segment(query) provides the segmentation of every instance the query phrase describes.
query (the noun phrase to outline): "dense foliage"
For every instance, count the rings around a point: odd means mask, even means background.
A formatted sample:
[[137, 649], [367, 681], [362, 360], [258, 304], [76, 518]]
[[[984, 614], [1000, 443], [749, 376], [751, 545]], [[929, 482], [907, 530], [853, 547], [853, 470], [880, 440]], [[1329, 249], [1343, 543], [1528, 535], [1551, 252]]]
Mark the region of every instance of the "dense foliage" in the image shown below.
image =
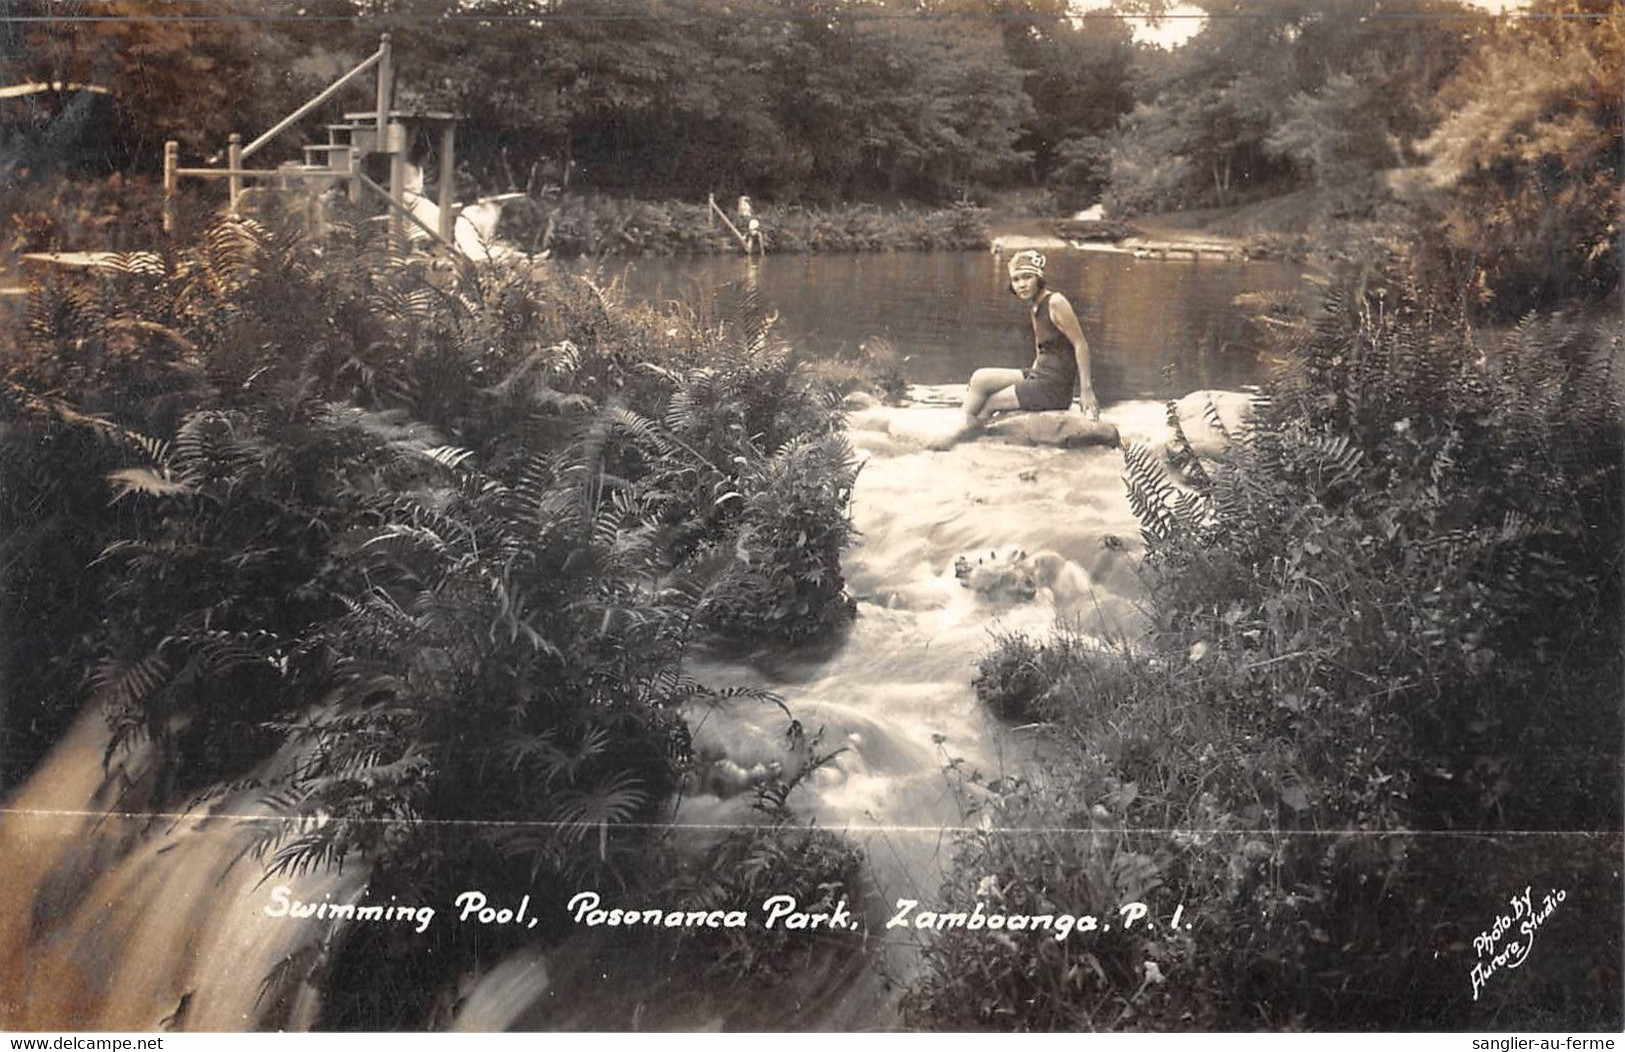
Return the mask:
[[1474, 305], [1508, 319], [1560, 296], [1604, 299], [1617, 289], [1625, 236], [1616, 217], [1623, 156], [1619, 86], [1625, 75], [1625, 29], [1618, 7], [1603, 0], [1535, 0], [1516, 21], [1490, 19], [1448, 2], [1414, 5], [1396, 18], [1361, 0], [1332, 4], [1284, 0], [1214, 0], [1207, 27], [1187, 45], [1161, 57], [1144, 56], [1135, 106], [1110, 137], [1111, 172], [1105, 199], [1115, 212], [1128, 214], [1229, 204], [1292, 191], [1308, 192], [1320, 255], [1339, 262], [1374, 229], [1391, 233], [1432, 226], [1428, 249], [1445, 282], [1472, 288]]
[[[1184, 456], [1182, 485], [1143, 447], [1128, 452], [1130, 498], [1145, 527], [1152, 628], [1145, 640], [1104, 644], [1066, 632], [1051, 640], [1003, 639], [983, 661], [977, 692], [1007, 716], [1050, 720], [1064, 746], [1054, 767], [977, 797], [986, 831], [961, 835], [950, 900], [1019, 912], [1114, 912], [1125, 901], [1183, 904], [1195, 926], [1028, 945], [953, 932], [928, 949], [929, 972], [910, 998], [910, 1019], [955, 1028], [1406, 1026], [1540, 1024], [1618, 1026], [1618, 890], [1607, 840], [1572, 835], [1620, 827], [1623, 425], [1610, 373], [1621, 338], [1562, 318], [1530, 318], [1490, 351], [1456, 313], [1401, 279], [1333, 293], [1317, 316], [1283, 329], [1285, 367], [1227, 461], [1212, 466]], [[1474, 921], [1533, 880], [1536, 890], [1592, 887], [1561, 922], [1596, 952], [1543, 960], [1541, 978], [1489, 986], [1480, 1004], [1472, 996]]]
[[1363, 2], [1313, 3], [1302, 0], [1214, 0], [1199, 5], [1211, 16], [1205, 28], [1186, 45], [1164, 56], [1148, 56], [1135, 106], [1114, 135], [1110, 199], [1121, 212], [1232, 203], [1303, 184], [1320, 186], [1337, 197], [1327, 204], [1345, 210], [1369, 203], [1378, 172], [1405, 162], [1407, 145], [1431, 126], [1429, 99], [1488, 22], [1447, 1], [1410, 6], [1404, 18], [1384, 17], [1379, 5]]
[[1562, 298], [1604, 299], [1617, 292], [1625, 246], [1618, 208], [1625, 140], [1625, 107], [1617, 86], [1625, 79], [1625, 16], [1606, 3], [1568, 2], [1544, 7], [1550, 17], [1522, 21], [1491, 34], [1442, 86], [1438, 106], [1443, 118], [1418, 148], [1427, 164], [1401, 191], [1422, 203], [1438, 224], [1432, 243], [1475, 287], [1475, 297], [1508, 316]]
[[[222, 223], [194, 250], [122, 257], [104, 274], [45, 285], [5, 355], [6, 576], [8, 704], [7, 741], [60, 726], [80, 703], [77, 663], [115, 730], [109, 752], [141, 745], [158, 799], [178, 804], [253, 780], [290, 822], [268, 827], [262, 850], [273, 875], [360, 859], [380, 892], [449, 897], [465, 887], [520, 888], [542, 897], [631, 879], [690, 756], [680, 706], [709, 692], [683, 671], [688, 647], [717, 634], [770, 642], [825, 635], [851, 617], [838, 557], [853, 535], [845, 513], [854, 474], [833, 395], [807, 379], [754, 309], [712, 325], [622, 307], [590, 281], [531, 269], [477, 268], [400, 254], [360, 228], [339, 227], [319, 246], [278, 221]], [[376, 944], [365, 972], [427, 966]], [[441, 978], [472, 950], [454, 943], [429, 957]]]
[[133, 19], [96, 24], [16, 23], [0, 39], [0, 57], [30, 79], [107, 86], [119, 102], [112, 135], [102, 136], [111, 164], [153, 166], [164, 138], [178, 138], [189, 157], [215, 154], [230, 130], [254, 136], [374, 49], [380, 31], [392, 31], [403, 62], [402, 101], [466, 114], [460, 137], [472, 176], [483, 186], [532, 189], [540, 183], [696, 199], [747, 192], [775, 201], [839, 201], [883, 192], [940, 201], [1020, 175], [1042, 179], [1068, 165], [1074, 182], [1099, 176], [1069, 145], [1104, 132], [1129, 102], [1122, 75], [1130, 56], [1129, 33], [1112, 17], [1069, 20], [1066, 4], [1048, 0], [835, 5], [759, 0], [722, 7], [707, 0], [570, 0], [542, 5], [516, 0], [482, 0], [475, 4], [333, 0], [299, 4], [214, 0], [190, 9], [193, 19], [141, 20], [165, 10], [149, 0], [118, 0], [95, 8]]
[[[1203, 32], [1171, 54], [1136, 47], [1114, 15], [1070, 19], [1059, 1], [702, 4], [699, 0], [487, 0], [471, 5], [319, 0], [292, 7], [207, 0], [181, 20], [149, 0], [105, 0], [106, 21], [0, 24], [0, 65], [61, 87], [5, 112], [0, 170], [9, 227], [2, 249], [155, 247], [150, 185], [46, 184], [40, 175], [155, 166], [165, 137], [208, 159], [231, 131], [260, 131], [395, 32], [404, 102], [462, 111], [463, 185], [528, 191], [537, 204], [516, 242], [565, 254], [692, 251], [727, 243], [696, 201], [757, 194], [773, 251], [983, 245], [985, 214], [965, 203], [986, 189], [1045, 184], [1058, 208], [1104, 197], [1114, 214], [1224, 204], [1290, 191], [1312, 202], [1320, 258], [1368, 263], [1418, 233], [1414, 254], [1343, 284], [1313, 318], [1268, 318], [1287, 366], [1224, 465], [1180, 456], [1176, 481], [1147, 450], [1128, 451], [1130, 493], [1146, 529], [1153, 628], [1143, 641], [1005, 637], [982, 659], [976, 691], [1001, 716], [1054, 728], [1054, 763], [964, 791], [978, 831], [960, 834], [944, 904], [1028, 913], [1184, 905], [1193, 928], [1055, 940], [944, 933], [904, 1005], [913, 1024], [959, 1028], [1617, 1025], [1621, 707], [1619, 341], [1566, 317], [1522, 312], [1618, 294], [1622, 22], [1601, 0], [1535, 0], [1526, 17], [1501, 23], [1439, 0], [1406, 19], [1383, 18], [1375, 1], [1213, 0]], [[287, 819], [260, 845], [274, 873], [360, 860], [375, 894], [447, 900], [473, 871], [491, 891], [605, 886], [649, 877], [650, 833], [690, 760], [681, 708], [711, 694], [683, 671], [697, 640], [776, 644], [830, 634], [852, 616], [839, 568], [854, 470], [830, 392], [775, 342], [753, 307], [718, 322], [627, 308], [591, 279], [406, 256], [341, 220], [320, 246], [276, 224], [223, 223], [192, 249], [123, 256], [108, 273], [48, 283], [0, 343], [1, 783], [18, 780], [92, 691], [164, 803], [182, 804], [252, 779]], [[855, 880], [850, 847], [769, 807], [764, 826], [727, 836], [669, 886], [694, 902], [748, 902], [769, 886], [827, 903]], [[447, 989], [470, 960], [504, 949], [438, 933], [408, 952], [376, 930], [339, 945], [331, 1025], [409, 1026], [434, 1009], [398, 992]], [[1476, 925], [1535, 875], [1574, 894], [1555, 920], [1583, 946], [1470, 999]], [[680, 948], [730, 974], [783, 967], [764, 943], [725, 938]], [[961, 204], [918, 214], [835, 204], [859, 198]], [[1469, 320], [1484, 309], [1519, 324], [1491, 342]], [[70, 85], [108, 86], [112, 112]]]

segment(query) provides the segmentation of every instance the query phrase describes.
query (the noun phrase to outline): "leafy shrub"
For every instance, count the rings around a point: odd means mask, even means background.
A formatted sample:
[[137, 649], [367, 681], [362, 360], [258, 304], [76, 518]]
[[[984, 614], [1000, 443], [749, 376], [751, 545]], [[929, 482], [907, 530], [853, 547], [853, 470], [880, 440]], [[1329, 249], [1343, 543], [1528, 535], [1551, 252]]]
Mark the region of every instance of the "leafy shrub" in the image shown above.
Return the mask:
[[[791, 722], [791, 752], [804, 760], [789, 777], [778, 776], [758, 788], [753, 808], [759, 823], [736, 827], [670, 881], [664, 894], [682, 910], [739, 910], [756, 917], [769, 896], [790, 895], [802, 912], [833, 914], [843, 899], [854, 916], [860, 916], [859, 897], [862, 855], [846, 838], [826, 830], [799, 824], [787, 800], [795, 788], [836, 754], [819, 754], [816, 734], [808, 738], [798, 722]], [[754, 926], [743, 929], [683, 929], [673, 957], [679, 967], [689, 961], [707, 972], [739, 979], [768, 977], [782, 981], [804, 971], [807, 959], [826, 950], [827, 945], [781, 925], [769, 930]]]
[[853, 453], [843, 436], [832, 436], [792, 442], [764, 461], [749, 466], [741, 479], [744, 489], [738, 548], [744, 567], [726, 588], [708, 601], [706, 621], [728, 635], [750, 641], [777, 640], [793, 641], [825, 635], [849, 622], [855, 614], [855, 601], [846, 593], [838, 556], [855, 534], [846, 508], [858, 473]]
[[978, 673], [973, 683], [978, 699], [1004, 719], [1026, 719], [1032, 714], [1035, 703], [1049, 685], [1045, 667], [1049, 649], [1043, 645], [1034, 643], [1024, 635], [1017, 634], [1000, 639], [992, 649], [978, 658]]
[[1477, 297], [1499, 317], [1510, 318], [1564, 296], [1617, 301], [1625, 236], [1619, 222], [1617, 193], [1621, 178], [1621, 121], [1625, 111], [1616, 87], [1625, 73], [1625, 31], [1598, 0], [1550, 0], [1539, 5], [1539, 16], [1513, 22], [1460, 63], [1436, 94], [1439, 126], [1417, 147], [1428, 163], [1418, 184], [1404, 188], [1423, 208], [1433, 228], [1426, 243], [1438, 266], [1471, 284]]
[[980, 799], [966, 807], [978, 829], [955, 837], [954, 878], [939, 893], [932, 907], [942, 913], [983, 911], [1028, 916], [1091, 916], [1114, 931], [1075, 929], [1061, 937], [1051, 930], [996, 932], [952, 928], [926, 935], [925, 966], [902, 1000], [903, 1018], [910, 1025], [935, 1029], [1046, 1032], [1136, 1028], [1199, 1029], [1202, 1024], [1171, 1011], [1163, 979], [1185, 980], [1184, 968], [1194, 956], [1194, 938], [1189, 931], [1123, 931], [1122, 904], [1142, 903], [1155, 913], [1159, 927], [1171, 918], [1177, 902], [1165, 888], [1172, 854], [1168, 842], [1120, 830], [1136, 792], [1134, 784], [1057, 768], [978, 787]]
[[1049, 721], [1069, 731], [1100, 738], [1113, 729], [1108, 724], [1096, 726], [1093, 721], [1123, 695], [1125, 688], [1115, 680], [1127, 675], [1123, 663], [1126, 645], [1121, 641], [1108, 645], [1087, 636], [1075, 622], [1061, 620], [1047, 639], [1036, 642], [1022, 632], [995, 636], [992, 646], [980, 656], [973, 686], [979, 698], [1004, 719]]
[[[0, 240], [0, 261], [10, 263], [16, 254], [53, 251], [129, 251], [148, 248], [162, 239], [161, 191], [153, 178], [115, 173], [104, 178], [76, 177], [39, 178], [10, 182], [5, 189], [6, 236]], [[202, 206], [195, 186], [183, 190], [177, 212], [185, 231], [197, 234]]]
[[909, 385], [902, 356], [893, 343], [884, 337], [876, 336], [859, 343], [855, 348], [842, 347], [835, 355], [806, 362], [803, 367], [809, 377], [826, 388], [843, 396], [858, 392], [873, 394], [890, 404], [900, 404], [906, 397]]

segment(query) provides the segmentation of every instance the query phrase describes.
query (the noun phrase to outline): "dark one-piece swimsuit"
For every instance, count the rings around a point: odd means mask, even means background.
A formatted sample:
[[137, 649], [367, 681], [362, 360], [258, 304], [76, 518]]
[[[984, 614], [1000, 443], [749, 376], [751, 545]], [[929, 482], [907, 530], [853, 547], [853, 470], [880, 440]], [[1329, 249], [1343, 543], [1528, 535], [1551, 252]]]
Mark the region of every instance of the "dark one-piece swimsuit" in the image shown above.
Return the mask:
[[1077, 368], [1074, 349], [1070, 340], [1050, 323], [1047, 314], [1048, 301], [1053, 292], [1045, 291], [1032, 306], [1035, 340], [1046, 327], [1053, 333], [1037, 343], [1036, 367], [1023, 370], [1024, 379], [1014, 386], [1018, 405], [1024, 410], [1064, 410], [1070, 408], [1077, 379]]

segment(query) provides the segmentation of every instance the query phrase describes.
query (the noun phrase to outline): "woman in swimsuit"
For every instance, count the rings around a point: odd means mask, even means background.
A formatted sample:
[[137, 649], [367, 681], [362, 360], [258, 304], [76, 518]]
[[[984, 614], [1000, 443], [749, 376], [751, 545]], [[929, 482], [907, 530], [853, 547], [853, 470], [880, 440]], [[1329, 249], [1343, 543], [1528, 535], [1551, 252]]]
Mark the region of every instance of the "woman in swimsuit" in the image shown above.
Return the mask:
[[1079, 402], [1082, 412], [1092, 419], [1099, 419], [1099, 405], [1092, 386], [1090, 351], [1074, 311], [1064, 295], [1047, 289], [1044, 276], [1045, 256], [1034, 250], [1021, 250], [1012, 257], [1008, 266], [1011, 292], [1019, 298], [1030, 303], [1036, 355], [1031, 369], [983, 368], [973, 372], [962, 408], [965, 416], [963, 427], [945, 440], [945, 446], [979, 429], [992, 412], [1066, 410], [1071, 406], [1074, 388], [1081, 384]]

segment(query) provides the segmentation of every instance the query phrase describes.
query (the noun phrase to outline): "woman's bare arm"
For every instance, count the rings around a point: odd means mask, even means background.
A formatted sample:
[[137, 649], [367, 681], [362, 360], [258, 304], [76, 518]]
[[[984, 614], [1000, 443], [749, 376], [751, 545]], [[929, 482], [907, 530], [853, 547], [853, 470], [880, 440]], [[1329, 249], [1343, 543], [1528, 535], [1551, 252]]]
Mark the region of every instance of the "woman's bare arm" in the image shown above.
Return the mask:
[[1098, 418], [1099, 412], [1098, 400], [1093, 390], [1090, 349], [1075, 313], [1063, 294], [1057, 293], [1050, 297], [1048, 304], [1050, 322], [1072, 342], [1078, 368], [1080, 408], [1087, 414]]

